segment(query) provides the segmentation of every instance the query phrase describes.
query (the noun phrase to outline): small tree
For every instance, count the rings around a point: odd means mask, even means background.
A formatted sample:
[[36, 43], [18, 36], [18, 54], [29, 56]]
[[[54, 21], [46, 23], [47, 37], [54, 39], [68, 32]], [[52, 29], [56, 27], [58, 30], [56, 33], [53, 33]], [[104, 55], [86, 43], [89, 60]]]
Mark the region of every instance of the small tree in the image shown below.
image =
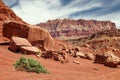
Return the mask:
[[46, 69], [44, 69], [46, 68], [37, 61], [31, 58], [28, 58], [22, 57], [18, 60], [17, 60], [15, 64], [14, 63], [15, 69], [20, 70], [26, 71], [29, 72], [44, 73], [51, 73]]

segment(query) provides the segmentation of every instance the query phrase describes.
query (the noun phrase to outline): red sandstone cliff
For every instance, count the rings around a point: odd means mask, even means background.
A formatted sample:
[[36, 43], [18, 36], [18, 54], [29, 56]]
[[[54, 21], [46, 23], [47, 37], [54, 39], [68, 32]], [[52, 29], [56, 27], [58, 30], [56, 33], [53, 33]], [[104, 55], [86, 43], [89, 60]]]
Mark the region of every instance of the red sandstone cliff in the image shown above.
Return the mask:
[[22, 20], [22, 19], [17, 16], [11, 9], [2, 2], [2, 0], [0, 0], [0, 27], [2, 25], [5, 20], [12, 20], [22, 22], [26, 23]]
[[[23, 23], [25, 23], [22, 19], [17, 16], [11, 9], [2, 2], [2, 0], [0, 0], [0, 37], [4, 37], [2, 35], [2, 26], [4, 21], [8, 20], [9, 22], [9, 20], [22, 22]], [[1, 40], [1, 39], [0, 38], [0, 40]]]
[[77, 20], [69, 19], [65, 19], [61, 20], [58, 19], [54, 20], [50, 20], [45, 23], [36, 24], [39, 26], [46, 29], [50, 32], [53, 37], [61, 39], [76, 39], [81, 37], [85, 37], [89, 36], [94, 33], [100, 31], [115, 29], [116, 29], [115, 23], [108, 21], [104, 21], [88, 20], [81, 19]]

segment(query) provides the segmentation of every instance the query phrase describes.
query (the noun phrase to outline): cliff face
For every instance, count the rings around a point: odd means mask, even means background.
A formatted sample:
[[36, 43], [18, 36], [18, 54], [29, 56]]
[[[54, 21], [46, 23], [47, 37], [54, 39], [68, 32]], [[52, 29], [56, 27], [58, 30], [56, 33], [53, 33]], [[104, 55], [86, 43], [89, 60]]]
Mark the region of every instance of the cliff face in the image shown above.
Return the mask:
[[2, 2], [2, 0], [0, 0], [0, 27], [2, 25], [5, 20], [11, 20], [23, 22], [25, 23], [22, 19], [17, 16], [11, 9]]
[[100, 31], [109, 30], [116, 29], [115, 23], [113, 23], [109, 21], [104, 21], [88, 20], [81, 19], [77, 20], [69, 19], [65, 19], [61, 20], [58, 19], [54, 20], [50, 20], [45, 23], [36, 24], [39, 26], [46, 29], [50, 32], [53, 37], [60, 39], [66, 39], [64, 40], [69, 39], [76, 39], [82, 37], [86, 37], [91, 35], [96, 32]]
[[[22, 19], [17, 16], [11, 9], [2, 2], [2, 0], [0, 0], [0, 37], [4, 37], [2, 35], [2, 26], [4, 22], [4, 21], [8, 20], [7, 21], [11, 20], [12, 21], [16, 21], [20, 22], [25, 23]], [[1, 38], [0, 40], [1, 42]]]

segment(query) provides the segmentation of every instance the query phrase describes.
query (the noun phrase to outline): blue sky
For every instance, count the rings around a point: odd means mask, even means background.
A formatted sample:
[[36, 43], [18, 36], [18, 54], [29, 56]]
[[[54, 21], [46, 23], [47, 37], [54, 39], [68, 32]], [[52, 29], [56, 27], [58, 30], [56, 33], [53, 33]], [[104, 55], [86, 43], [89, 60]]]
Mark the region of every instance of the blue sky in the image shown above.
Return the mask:
[[50, 19], [52, 20], [53, 19], [69, 18], [76, 19], [89, 19], [102, 20], [104, 21], [109, 20], [116, 23], [118, 29], [119, 27], [120, 29], [120, 0], [3, 0], [5, 3], [7, 5], [20, 17], [25, 21], [31, 24], [36, 24], [41, 22], [45, 22]]

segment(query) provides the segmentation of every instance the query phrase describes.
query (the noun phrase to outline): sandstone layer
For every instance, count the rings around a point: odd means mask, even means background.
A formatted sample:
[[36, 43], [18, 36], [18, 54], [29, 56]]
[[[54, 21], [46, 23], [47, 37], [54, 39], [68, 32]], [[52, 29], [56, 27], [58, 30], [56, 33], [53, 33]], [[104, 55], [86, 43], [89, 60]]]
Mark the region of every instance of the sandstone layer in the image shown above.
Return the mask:
[[54, 20], [50, 20], [44, 23], [36, 24], [39, 26], [48, 30], [52, 36], [56, 38], [65, 40], [68, 39], [66, 40], [71, 39], [77, 39], [83, 37], [87, 37], [91, 35], [96, 32], [107, 30], [112, 30], [116, 29], [115, 23], [108, 21], [104, 21], [88, 20], [81, 19], [75, 20], [71, 19], [67, 19], [59, 20], [61, 19], [58, 19]]

